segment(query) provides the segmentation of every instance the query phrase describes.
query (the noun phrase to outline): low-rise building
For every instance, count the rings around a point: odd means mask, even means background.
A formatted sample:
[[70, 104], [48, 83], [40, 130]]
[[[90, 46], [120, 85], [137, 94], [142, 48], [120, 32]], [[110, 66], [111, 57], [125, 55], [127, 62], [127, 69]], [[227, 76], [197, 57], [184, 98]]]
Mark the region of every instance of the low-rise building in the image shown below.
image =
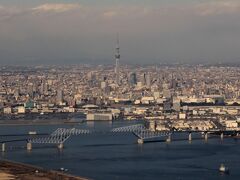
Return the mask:
[[113, 118], [111, 113], [90, 113], [88, 114], [87, 114], [86, 118], [88, 121], [103, 120], [107, 121], [111, 121]]
[[6, 114], [11, 114], [12, 112], [12, 108], [10, 107], [7, 107], [3, 108], [3, 113]]
[[25, 112], [25, 107], [23, 106], [19, 106], [17, 109], [17, 113], [20, 114], [24, 114]]

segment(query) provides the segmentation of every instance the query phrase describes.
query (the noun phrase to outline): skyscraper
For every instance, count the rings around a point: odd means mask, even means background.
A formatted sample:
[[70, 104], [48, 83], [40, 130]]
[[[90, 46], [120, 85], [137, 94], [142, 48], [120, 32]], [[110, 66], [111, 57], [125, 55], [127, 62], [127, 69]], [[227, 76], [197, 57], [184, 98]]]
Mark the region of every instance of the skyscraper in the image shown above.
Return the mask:
[[151, 83], [152, 79], [151, 81], [151, 75], [148, 73], [146, 76], [146, 85], [149, 89], [151, 87]]
[[130, 72], [129, 81], [130, 85], [133, 86], [137, 84], [137, 79], [136, 74], [137, 73], [133, 72], [131, 74]]
[[58, 89], [57, 91], [56, 102], [59, 104], [63, 102], [63, 90], [62, 89]]
[[119, 41], [119, 37], [117, 34], [117, 42], [115, 56], [116, 64], [115, 65], [115, 69], [116, 83], [119, 84], [120, 84], [120, 78], [119, 75], [120, 77], [119, 72], [120, 74], [119, 70], [120, 72], [119, 67], [120, 53]]

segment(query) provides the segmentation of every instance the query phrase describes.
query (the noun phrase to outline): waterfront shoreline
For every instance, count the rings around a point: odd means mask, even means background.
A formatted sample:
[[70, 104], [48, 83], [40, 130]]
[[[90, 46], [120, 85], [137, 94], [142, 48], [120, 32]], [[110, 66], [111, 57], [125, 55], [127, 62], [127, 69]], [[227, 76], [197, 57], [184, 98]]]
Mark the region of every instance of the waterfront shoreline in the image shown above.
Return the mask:
[[39, 122], [29, 122], [27, 123], [21, 122], [17, 123], [0, 123], [0, 126], [17, 126], [15, 125], [20, 126], [26, 126], [31, 125], [29, 126], [36, 125], [77, 125], [83, 123], [81, 122], [41, 122], [43, 123]]
[[16, 162], [11, 161], [7, 160], [0, 160], [0, 180], [2, 176], [2, 178], [11, 179], [28, 180], [32, 179], [39, 180], [53, 180], [57, 179], [68, 180], [90, 180], [87, 178], [81, 177], [63, 173], [63, 172], [53, 170], [49, 170], [39, 167], [27, 164]]

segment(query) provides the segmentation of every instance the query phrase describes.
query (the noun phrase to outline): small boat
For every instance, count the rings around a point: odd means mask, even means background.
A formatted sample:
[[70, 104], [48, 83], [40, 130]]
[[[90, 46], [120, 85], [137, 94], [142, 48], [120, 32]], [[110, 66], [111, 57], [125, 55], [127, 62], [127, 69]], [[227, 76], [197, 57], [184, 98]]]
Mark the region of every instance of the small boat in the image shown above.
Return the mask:
[[63, 167], [62, 167], [58, 170], [63, 171], [68, 171], [68, 169], [66, 169]]
[[219, 168], [219, 172], [225, 174], [229, 174], [229, 169], [228, 168], [223, 165], [225, 164], [221, 164]]
[[28, 134], [31, 135], [36, 135], [38, 133], [35, 131], [29, 131]]
[[63, 171], [66, 169], [62, 167], [58, 170]]

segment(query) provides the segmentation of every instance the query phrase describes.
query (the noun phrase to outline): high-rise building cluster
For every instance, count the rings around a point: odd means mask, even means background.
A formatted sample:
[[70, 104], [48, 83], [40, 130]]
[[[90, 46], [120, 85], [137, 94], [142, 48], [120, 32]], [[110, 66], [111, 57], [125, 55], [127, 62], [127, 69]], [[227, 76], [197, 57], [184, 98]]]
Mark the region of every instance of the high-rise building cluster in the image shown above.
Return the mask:
[[42, 67], [38, 66], [34, 67], [2, 67], [0, 73], [0, 109], [2, 114], [46, 113], [73, 112], [83, 112], [88, 113], [95, 112], [99, 114], [104, 112], [112, 114], [114, 118], [120, 117], [126, 119], [151, 119], [172, 120], [176, 119], [193, 120], [199, 119], [204, 120], [233, 120], [238, 123], [238, 117], [240, 114], [240, 81], [238, 77], [240, 76], [240, 67], [221, 67], [213, 66], [209, 67], [200, 65], [194, 66], [189, 65], [175, 66], [152, 66], [136, 67], [128, 65], [119, 65], [118, 78], [116, 82], [116, 73], [113, 66], [91, 65], [67, 66], [66, 67], [56, 66]]
[[204, 119], [209, 120], [218, 119], [230, 119], [237, 122], [240, 114], [240, 67], [211, 66], [197, 65], [180, 65], [136, 66], [120, 64], [120, 52], [119, 41], [117, 38], [117, 43], [115, 55], [115, 68], [111, 65], [89, 65], [63, 66], [9, 67], [2, 67], [0, 73], [0, 112], [4, 114], [47, 113], [71, 112], [100, 113], [106, 112], [115, 118], [134, 119], [168, 119], [172, 120], [177, 119]]

